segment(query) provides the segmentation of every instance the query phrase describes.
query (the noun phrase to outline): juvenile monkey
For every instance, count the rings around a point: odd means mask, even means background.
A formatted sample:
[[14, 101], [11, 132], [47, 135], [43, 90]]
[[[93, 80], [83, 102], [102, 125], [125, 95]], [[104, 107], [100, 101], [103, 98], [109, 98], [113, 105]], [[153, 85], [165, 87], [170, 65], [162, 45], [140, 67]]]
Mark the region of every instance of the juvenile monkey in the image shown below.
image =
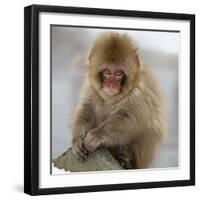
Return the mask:
[[166, 126], [165, 109], [162, 96], [157, 82], [154, 78], [149, 68], [141, 63], [137, 47], [128, 35], [111, 32], [107, 32], [99, 35], [95, 40], [89, 56], [88, 72], [83, 86], [79, 103], [73, 115], [71, 125], [73, 133], [72, 146], [73, 152], [79, 157], [84, 159], [100, 146], [105, 146], [120, 163], [126, 169], [147, 168], [153, 159], [157, 149], [166, 130]]

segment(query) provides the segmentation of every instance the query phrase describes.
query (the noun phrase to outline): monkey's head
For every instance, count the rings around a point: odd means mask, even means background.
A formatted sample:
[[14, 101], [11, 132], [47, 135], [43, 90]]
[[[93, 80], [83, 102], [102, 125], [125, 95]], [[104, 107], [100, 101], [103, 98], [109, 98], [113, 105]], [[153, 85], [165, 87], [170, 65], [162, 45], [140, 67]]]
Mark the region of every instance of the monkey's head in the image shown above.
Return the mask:
[[127, 35], [123, 34], [123, 35], [116, 33], [111, 32], [107, 32], [99, 35], [95, 41], [91, 50], [89, 57], [89, 75], [90, 81], [95, 90], [99, 93], [101, 97], [108, 99], [109, 98], [116, 98], [120, 96], [123, 96], [129, 93], [134, 87], [136, 80], [138, 76], [138, 72], [140, 67], [140, 62], [138, 54], [138, 51], [133, 42]]

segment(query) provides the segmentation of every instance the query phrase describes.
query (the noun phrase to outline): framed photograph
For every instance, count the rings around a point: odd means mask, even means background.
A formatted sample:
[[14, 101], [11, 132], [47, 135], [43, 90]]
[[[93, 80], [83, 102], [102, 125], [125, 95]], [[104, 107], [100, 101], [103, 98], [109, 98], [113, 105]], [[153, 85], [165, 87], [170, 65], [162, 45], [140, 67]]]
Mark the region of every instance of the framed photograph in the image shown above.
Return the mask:
[[122, 10], [36, 5], [25, 7], [24, 14], [24, 59], [25, 77], [24, 82], [25, 100], [24, 111], [24, 192], [33, 195], [67, 193], [133, 189], [195, 185], [195, 16], [191, 14], [183, 14]]

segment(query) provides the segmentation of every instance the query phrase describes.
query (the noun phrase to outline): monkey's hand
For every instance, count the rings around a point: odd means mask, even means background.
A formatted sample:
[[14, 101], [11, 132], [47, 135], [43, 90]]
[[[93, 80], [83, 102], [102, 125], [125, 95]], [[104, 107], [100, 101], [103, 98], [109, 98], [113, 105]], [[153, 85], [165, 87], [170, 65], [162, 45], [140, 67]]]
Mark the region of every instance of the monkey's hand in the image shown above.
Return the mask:
[[88, 153], [91, 153], [95, 151], [101, 144], [101, 136], [98, 132], [97, 129], [93, 129], [89, 131], [84, 139], [84, 146]]
[[83, 144], [83, 138], [82, 138], [78, 136], [79, 137], [75, 137], [72, 142], [72, 150], [75, 155], [80, 159], [83, 160], [81, 159], [86, 159], [88, 154], [88, 153]]

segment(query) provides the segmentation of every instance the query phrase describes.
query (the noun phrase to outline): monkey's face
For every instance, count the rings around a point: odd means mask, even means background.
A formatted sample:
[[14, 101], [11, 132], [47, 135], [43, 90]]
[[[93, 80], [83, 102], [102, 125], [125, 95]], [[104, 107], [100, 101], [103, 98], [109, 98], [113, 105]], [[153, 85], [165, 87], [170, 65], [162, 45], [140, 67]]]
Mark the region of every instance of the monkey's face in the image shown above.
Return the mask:
[[123, 83], [125, 79], [125, 75], [123, 69], [120, 65], [113, 64], [111, 65], [112, 64], [105, 66], [101, 72], [100, 77], [101, 75], [102, 85], [103, 89], [106, 94], [110, 96], [113, 96], [119, 94], [123, 86]]
[[137, 50], [134, 43], [127, 35], [119, 35], [121, 34], [111, 32], [109, 33], [106, 32], [105, 34], [99, 35], [95, 41], [89, 55], [89, 67], [88, 73], [90, 82], [97, 94], [105, 100], [112, 102], [117, 101], [122, 98], [133, 90], [136, 80], [137, 80], [140, 67], [140, 62]]

